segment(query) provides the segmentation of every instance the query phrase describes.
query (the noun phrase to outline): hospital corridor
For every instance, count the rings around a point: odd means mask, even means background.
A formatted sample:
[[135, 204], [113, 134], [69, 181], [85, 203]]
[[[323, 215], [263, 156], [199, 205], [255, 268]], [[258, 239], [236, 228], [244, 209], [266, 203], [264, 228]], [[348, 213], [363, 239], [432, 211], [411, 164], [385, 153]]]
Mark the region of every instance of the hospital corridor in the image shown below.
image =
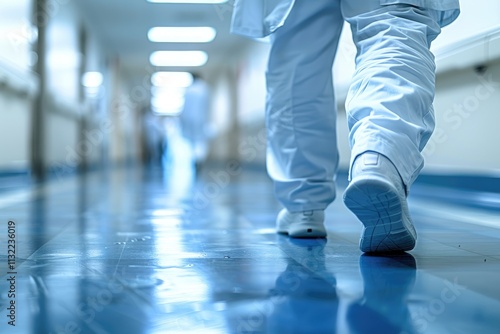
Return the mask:
[[[500, 334], [500, 25], [500, 1], [460, 0], [460, 14], [440, 25], [428, 23], [433, 13], [416, 5], [435, 1], [380, 1], [382, 9], [359, 15], [361, 0], [16, 0], [0, 0], [0, 334], [139, 334], [188, 333], [213, 334], [290, 333], [389, 334]], [[414, 91], [435, 87], [431, 109], [420, 121], [409, 110], [383, 116], [379, 125], [403, 120], [407, 128], [428, 127], [414, 136], [423, 143], [414, 153], [365, 150], [363, 164], [354, 155], [363, 126], [358, 115], [376, 119], [377, 108], [388, 108], [412, 90], [401, 77], [416, 77], [405, 68], [397, 78], [401, 92], [395, 92], [386, 71], [373, 99], [360, 107], [382, 62], [368, 67], [362, 52], [378, 52], [374, 46], [362, 43], [362, 25], [369, 13], [394, 14], [403, 7], [405, 21], [425, 22], [430, 45], [429, 59], [416, 59], [417, 66], [435, 65], [435, 80], [423, 80]], [[341, 12], [329, 11], [339, 17], [332, 70], [308, 72], [301, 56], [324, 49], [314, 43], [327, 38], [329, 26], [309, 39], [293, 30], [292, 21], [318, 4], [347, 4]], [[393, 188], [377, 194], [351, 186], [374, 164], [371, 157], [398, 177]], [[280, 12], [285, 18], [261, 37], [255, 36], [246, 21], [265, 12], [248, 10], [260, 2], [266, 10], [274, 6], [261, 29]], [[307, 106], [320, 106], [326, 95], [332, 104], [325, 117], [312, 111], [302, 118], [288, 111], [312, 100]], [[327, 127], [325, 120], [334, 126], [306, 144], [302, 139]], [[314, 99], [307, 94], [324, 81], [327, 89]], [[394, 48], [390, 70], [397, 71], [402, 65]], [[303, 37], [303, 47], [279, 53]], [[420, 159], [425, 163], [412, 174], [409, 164]], [[392, 31], [388, 27], [373, 36], [376, 41]], [[316, 173], [313, 167], [325, 161], [329, 167]], [[330, 20], [321, 9], [311, 18]], [[308, 63], [320, 64], [322, 56], [313, 54]], [[404, 131], [394, 128], [390, 136], [403, 136]], [[314, 190], [326, 184], [330, 195]], [[359, 77], [366, 67], [371, 74]], [[388, 95], [387, 102], [375, 100]]]

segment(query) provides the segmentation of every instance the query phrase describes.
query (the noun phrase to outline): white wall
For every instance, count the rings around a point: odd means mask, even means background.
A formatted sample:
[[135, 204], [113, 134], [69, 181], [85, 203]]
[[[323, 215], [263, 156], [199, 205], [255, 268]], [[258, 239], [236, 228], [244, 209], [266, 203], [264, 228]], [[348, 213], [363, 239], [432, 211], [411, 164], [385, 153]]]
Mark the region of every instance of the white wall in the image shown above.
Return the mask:
[[500, 105], [500, 62], [488, 64], [488, 68], [484, 74], [480, 75], [471, 68], [459, 71], [450, 72], [439, 76], [437, 82], [437, 92], [435, 101], [436, 119], [436, 130], [424, 152], [426, 160], [425, 172], [442, 173], [458, 173], [500, 175], [500, 151], [498, 147], [500, 140], [500, 114], [498, 106]]
[[29, 163], [29, 156], [30, 122], [32, 99], [37, 84], [36, 77], [29, 70], [31, 61], [30, 46], [32, 35], [31, 25], [29, 25], [30, 1], [26, 0], [15, 1], [1, 0], [0, 5], [0, 153], [0, 171], [26, 170]]
[[[500, 114], [497, 109], [500, 102], [500, 49], [496, 41], [500, 35], [500, 2], [496, 0], [477, 1], [469, 0], [461, 0], [461, 15], [453, 24], [443, 29], [442, 33], [433, 44], [432, 49], [436, 55], [437, 69], [435, 108], [436, 114], [436, 130], [423, 153], [426, 159], [425, 173], [500, 175], [500, 155], [496, 145], [500, 140], [500, 133], [497, 128], [500, 123]], [[480, 76], [473, 68], [478, 65], [488, 66], [486, 72]]]
[[66, 110], [63, 114], [52, 111], [46, 114], [46, 128], [45, 145], [47, 149], [46, 151], [45, 158], [49, 166], [54, 166], [63, 163], [69, 168], [74, 168], [80, 163], [84, 154], [86, 154], [86, 147], [79, 145], [78, 138], [78, 124], [74, 117], [66, 115]]
[[[133, 115], [129, 118], [119, 117], [116, 127], [109, 126], [111, 120], [116, 117], [110, 110], [124, 98], [129, 98], [131, 88], [122, 83], [113, 84], [112, 79], [114, 74], [119, 75], [120, 69], [109, 69], [105, 61], [107, 57], [106, 51], [98, 37], [99, 32], [87, 23], [74, 2], [64, 0], [49, 0], [44, 12], [43, 23], [46, 30], [47, 45], [46, 72], [47, 89], [44, 106], [44, 156], [47, 167], [59, 174], [64, 174], [81, 162], [84, 155], [90, 164], [97, 163], [102, 156], [104, 146], [108, 146], [109, 138], [114, 138], [115, 150], [108, 151], [114, 160], [121, 161], [137, 155], [136, 135], [137, 121], [134, 117], [135, 110], [127, 103], [127, 112]], [[30, 164], [31, 121], [34, 99], [39, 86], [37, 76], [30, 71], [34, 63], [31, 43], [35, 42], [31, 20], [32, 1], [28, 0], [13, 1], [0, 0], [0, 84], [0, 164], [0, 172], [14, 169], [27, 170]], [[81, 83], [80, 70], [82, 62], [86, 71], [98, 71], [104, 74], [104, 83], [95, 97], [88, 97], [81, 103], [79, 89]], [[86, 59], [82, 57], [80, 46], [80, 34], [82, 27], [86, 33]], [[80, 137], [81, 123], [82, 117], [87, 118], [88, 130], [92, 137]]]
[[31, 63], [30, 43], [32, 42], [34, 36], [34, 32], [29, 20], [31, 11], [31, 0], [18, 0], [14, 1], [6, 0], [0, 0], [0, 61], [20, 70], [28, 70]]
[[0, 172], [4, 171], [25, 170], [29, 164], [30, 115], [31, 105], [32, 101], [25, 96], [16, 94], [0, 89]]
[[[31, 120], [34, 98], [38, 89], [38, 77], [30, 71], [32, 64], [31, 44], [34, 40], [31, 35], [31, 1], [21, 1], [13, 8], [13, 2], [2, 1], [0, 14], [2, 25], [9, 23], [8, 43], [0, 43], [3, 56], [8, 57], [0, 65], [0, 73], [7, 73], [6, 87], [0, 91], [0, 146], [2, 154], [0, 156], [0, 171], [11, 170], [14, 166], [23, 170], [28, 170], [31, 147]], [[49, 56], [47, 60], [48, 94], [44, 108], [46, 116], [45, 143], [46, 161], [49, 166], [63, 162], [67, 157], [67, 147], [75, 144], [77, 138], [78, 120], [78, 107], [77, 94], [79, 57], [77, 43], [78, 20], [77, 15], [71, 3], [60, 3], [54, 0], [48, 8], [44, 18], [47, 29], [47, 49]]]
[[460, 0], [461, 13], [457, 20], [447, 27], [443, 28], [441, 35], [436, 40], [433, 44], [433, 50], [452, 45], [455, 43], [462, 41], [470, 37], [487, 31], [491, 29], [500, 27], [500, 1], [496, 0], [483, 0], [479, 1], [473, 0]]

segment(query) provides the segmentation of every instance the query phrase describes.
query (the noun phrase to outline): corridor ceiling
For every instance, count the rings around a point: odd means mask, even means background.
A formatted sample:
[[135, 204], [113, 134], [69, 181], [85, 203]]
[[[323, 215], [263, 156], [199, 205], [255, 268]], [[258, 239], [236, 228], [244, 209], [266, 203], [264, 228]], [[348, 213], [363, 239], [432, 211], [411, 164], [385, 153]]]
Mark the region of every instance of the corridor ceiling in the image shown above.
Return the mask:
[[[144, 69], [149, 65], [149, 56], [153, 51], [162, 50], [202, 50], [207, 52], [209, 56], [208, 62], [201, 70], [206, 71], [229, 63], [233, 60], [237, 59], [252, 42], [241, 37], [230, 34], [229, 29], [234, 1], [230, 0], [222, 4], [172, 4], [152, 3], [145, 0], [86, 0], [77, 2], [90, 28], [99, 35], [102, 44], [107, 48], [106, 52], [114, 57], [118, 57], [121, 65], [128, 71], [138, 76], [143, 76]], [[147, 34], [149, 29], [156, 26], [211, 26], [217, 30], [217, 36], [213, 42], [196, 44], [188, 43], [155, 43], [148, 41]], [[174, 70], [182, 70], [181, 67]]]

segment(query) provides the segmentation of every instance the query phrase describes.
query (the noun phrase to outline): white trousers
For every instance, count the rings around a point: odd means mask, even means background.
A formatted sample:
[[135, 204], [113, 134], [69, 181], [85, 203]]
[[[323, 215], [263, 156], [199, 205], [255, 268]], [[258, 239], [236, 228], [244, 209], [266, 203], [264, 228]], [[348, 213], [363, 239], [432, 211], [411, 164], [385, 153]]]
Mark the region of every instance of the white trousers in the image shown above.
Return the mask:
[[433, 11], [403, 4], [381, 6], [378, 1], [354, 0], [297, 0], [284, 24], [271, 35], [272, 44], [266, 76], [268, 90], [267, 95], [266, 118], [268, 133], [267, 169], [274, 182], [276, 194], [280, 202], [291, 212], [324, 209], [335, 199], [335, 175], [339, 164], [336, 134], [336, 105], [333, 88], [332, 67], [344, 20], [350, 24], [357, 49], [356, 68], [346, 102], [346, 109], [350, 131], [349, 140], [352, 150], [351, 165], [357, 156], [368, 151], [378, 152], [389, 158], [397, 168], [408, 189], [423, 167], [422, 151], [434, 128], [434, 115], [432, 105], [435, 87], [435, 64], [433, 55], [429, 50], [431, 41], [440, 33], [439, 19]]

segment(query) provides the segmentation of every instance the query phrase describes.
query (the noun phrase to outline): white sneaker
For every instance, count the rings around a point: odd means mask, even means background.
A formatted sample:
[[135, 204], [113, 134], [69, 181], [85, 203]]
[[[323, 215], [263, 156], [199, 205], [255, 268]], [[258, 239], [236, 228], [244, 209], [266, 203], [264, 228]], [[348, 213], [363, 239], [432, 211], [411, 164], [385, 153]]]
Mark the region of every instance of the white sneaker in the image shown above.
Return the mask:
[[282, 209], [278, 215], [276, 223], [278, 233], [287, 234], [291, 237], [302, 238], [311, 238], [326, 237], [327, 234], [324, 225], [324, 210], [315, 210], [292, 213], [287, 211], [286, 209]]
[[391, 161], [384, 156], [373, 152], [368, 152], [361, 155], [355, 160], [352, 170], [352, 179], [344, 194], [344, 203], [358, 218], [364, 226], [360, 241], [360, 249], [364, 252], [383, 252], [406, 251], [413, 249], [415, 245], [417, 236], [411, 220], [407, 204], [406, 193], [400, 175]]

